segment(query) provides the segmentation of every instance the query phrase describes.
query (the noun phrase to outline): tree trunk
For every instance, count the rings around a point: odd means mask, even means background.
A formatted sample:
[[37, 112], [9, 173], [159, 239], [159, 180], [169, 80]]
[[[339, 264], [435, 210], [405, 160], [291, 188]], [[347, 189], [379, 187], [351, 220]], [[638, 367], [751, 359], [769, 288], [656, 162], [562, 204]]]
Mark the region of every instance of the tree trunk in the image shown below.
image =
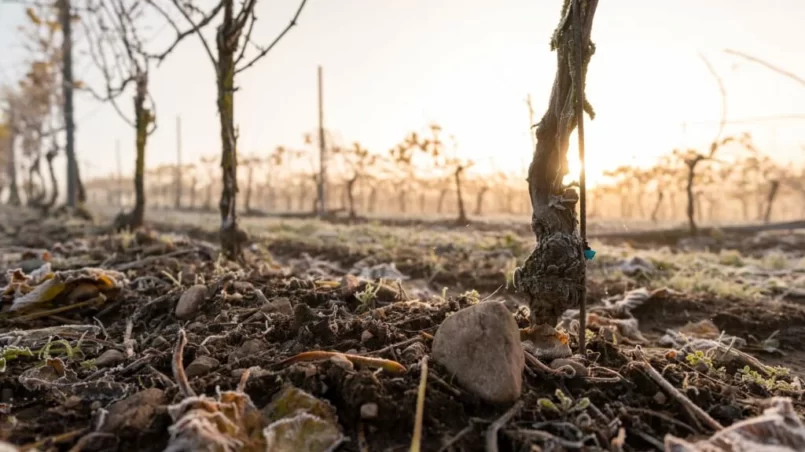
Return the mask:
[[510, 188], [506, 188], [506, 194], [504, 202], [505, 207], [504, 209], [507, 214], [515, 214], [514, 204], [515, 198], [514, 190]]
[[[531, 312], [531, 326], [546, 326], [552, 330], [565, 309], [577, 307], [585, 292], [585, 263], [583, 242], [578, 230], [575, 209], [579, 196], [574, 189], [562, 185], [562, 177], [568, 172], [567, 156], [570, 134], [577, 125], [575, 111], [574, 100], [581, 95], [572, 82], [576, 80], [582, 84], [590, 56], [590, 33], [597, 0], [588, 0], [583, 11], [572, 11], [570, 0], [565, 2], [564, 12], [578, 14], [581, 27], [569, 26], [572, 21], [562, 21], [551, 45], [557, 50], [557, 69], [547, 109], [536, 129], [537, 144], [528, 172], [528, 184], [532, 211], [531, 226], [536, 238], [537, 246], [521, 267], [514, 272], [515, 288], [525, 293]], [[578, 43], [586, 55], [580, 69], [577, 63], [568, 61], [569, 55], [578, 55], [577, 50], [571, 50], [574, 42]], [[571, 66], [582, 72], [582, 80], [576, 79], [576, 74], [571, 75]], [[582, 38], [573, 37], [574, 31]]]
[[457, 221], [460, 223], [465, 223], [468, 221], [465, 210], [461, 188], [461, 176], [465, 168], [463, 166], [459, 166], [455, 171], [454, 176], [456, 187], [457, 198], [458, 216]]
[[658, 215], [660, 207], [664, 198], [664, 192], [662, 189], [658, 189], [658, 194], [656, 202], [651, 214], [651, 221], [656, 224], [658, 220]]
[[688, 171], [686, 187], [687, 203], [687, 208], [686, 212], [688, 220], [689, 230], [691, 236], [696, 236], [698, 233], [695, 216], [695, 198], [693, 190], [695, 172], [695, 168], [699, 161], [697, 158], [693, 160], [688, 162], [687, 161]]
[[367, 208], [368, 213], [374, 213], [376, 208], [377, 194], [377, 188], [376, 186], [372, 186], [370, 190]]
[[15, 148], [17, 136], [15, 129], [15, 118], [12, 116], [9, 120], [9, 126], [8, 144], [9, 148], [8, 152], [7, 173], [9, 180], [9, 195], [7, 203], [13, 206], [20, 206], [21, 202], [17, 178], [16, 155], [16, 148]]
[[212, 208], [212, 200], [213, 184], [212, 182], [208, 183], [208, 184], [206, 188], [206, 192], [204, 204], [203, 209], [206, 211], [210, 211]]
[[620, 193], [620, 204], [621, 216], [624, 220], [625, 219], [630, 217], [629, 205], [628, 200], [628, 195], [624, 193]]
[[476, 203], [474, 211], [474, 215], [478, 216], [482, 216], [482, 211], [483, 201], [485, 196], [489, 189], [489, 186], [483, 186], [479, 191], [476, 196]]
[[766, 207], [763, 219], [764, 223], [766, 224], [770, 223], [771, 214], [774, 201], [779, 190], [780, 182], [776, 180], [772, 180], [770, 183], [770, 188], [767, 196]]
[[346, 192], [347, 199], [349, 212], [349, 217], [353, 219], [357, 217], [355, 209], [354, 186], [358, 179], [357, 174], [347, 181], [346, 188], [345, 192]]
[[636, 188], [638, 192], [636, 196], [636, 201], [638, 213], [641, 220], [645, 219], [645, 213], [643, 204], [644, 192], [642, 191], [643, 187], [642, 185], [638, 185]]
[[748, 221], [749, 219], [749, 201], [747, 197], [745, 196], [741, 196], [739, 200], [741, 205], [742, 213], [742, 217], [744, 221]]
[[193, 176], [190, 183], [190, 195], [189, 204], [191, 209], [195, 209], [196, 196], [197, 182], [198, 184], [197, 177]]
[[254, 169], [252, 165], [250, 164], [247, 169], [247, 187], [245, 195], [244, 204], [244, 212], [251, 212], [251, 201], [253, 189], [253, 173]]
[[144, 181], [145, 163], [145, 153], [148, 136], [148, 127], [153, 119], [150, 112], [145, 106], [148, 90], [148, 78], [147, 73], [139, 73], [136, 78], [136, 92], [134, 98], [135, 124], [135, 143], [136, 155], [134, 181], [135, 200], [133, 209], [129, 214], [118, 216], [115, 222], [115, 228], [120, 229], [128, 228], [132, 230], [143, 226], [146, 197]]
[[407, 192], [405, 189], [401, 189], [399, 193], [398, 194], [398, 200], [400, 213], [406, 213], [407, 202]]
[[236, 25], [233, 11], [234, 5], [234, 0], [224, 0], [224, 19], [217, 32], [217, 48], [218, 52], [217, 69], [217, 101], [220, 121], [222, 146], [221, 165], [223, 175], [222, 182], [222, 192], [219, 205], [221, 224], [219, 232], [221, 248], [225, 257], [231, 260], [239, 260], [242, 256], [242, 246], [246, 239], [238, 228], [236, 202], [238, 189], [237, 178], [237, 139], [234, 123], [234, 100], [235, 54], [239, 41], [241, 29]]
[[[65, 152], [67, 161], [67, 206], [74, 209], [80, 200], [79, 193], [79, 172], [75, 152], [75, 135], [73, 93], [74, 87], [72, 61], [72, 21], [70, 0], [59, 0], [60, 23], [62, 30], [62, 83], [64, 104], [63, 105], [63, 113], [66, 136]], [[84, 201], [86, 196], [84, 191]]]
[[[305, 207], [307, 195], [307, 186], [300, 186], [299, 189], [297, 208], [298, 211], [303, 212], [307, 209]], [[318, 204], [318, 200], [317, 196], [314, 200], [314, 212]]]
[[50, 197], [44, 207], [45, 211], [48, 212], [55, 204], [57, 200], [59, 194], [58, 183], [55, 172], [53, 161], [57, 154], [57, 152], [48, 152], [46, 156], [51, 186], [51, 193]]
[[441, 215], [443, 211], [444, 201], [449, 188], [445, 187], [440, 190], [437, 202], [437, 213]]

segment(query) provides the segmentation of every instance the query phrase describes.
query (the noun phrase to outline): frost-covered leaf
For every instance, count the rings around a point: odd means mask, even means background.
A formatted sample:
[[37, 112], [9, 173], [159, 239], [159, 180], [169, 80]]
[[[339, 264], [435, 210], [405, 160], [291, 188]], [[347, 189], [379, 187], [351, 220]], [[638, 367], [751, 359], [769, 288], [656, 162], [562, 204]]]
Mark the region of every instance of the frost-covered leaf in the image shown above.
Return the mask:
[[278, 420], [269, 425], [264, 431], [266, 442], [266, 452], [294, 452], [298, 451], [321, 452], [331, 451], [340, 445], [344, 438], [337, 424], [305, 412], [301, 412], [295, 416]]

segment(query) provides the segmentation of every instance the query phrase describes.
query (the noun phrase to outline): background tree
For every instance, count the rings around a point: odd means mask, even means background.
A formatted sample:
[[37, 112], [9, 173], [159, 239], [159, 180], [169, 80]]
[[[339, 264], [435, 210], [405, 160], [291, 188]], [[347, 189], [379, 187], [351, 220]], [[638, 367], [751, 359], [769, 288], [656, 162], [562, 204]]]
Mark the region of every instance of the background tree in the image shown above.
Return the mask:
[[333, 148], [333, 154], [341, 157], [347, 169], [349, 175], [345, 183], [345, 191], [349, 218], [353, 219], [357, 218], [355, 206], [355, 187], [357, 182], [362, 178], [366, 178], [377, 161], [377, 155], [371, 153], [366, 149], [361, 146], [359, 142], [354, 142], [351, 147], [345, 148]]
[[[57, 108], [61, 103], [60, 87], [62, 83], [59, 69], [62, 65], [62, 50], [59, 46], [60, 25], [58, 21], [58, 10], [48, 4], [26, 8], [27, 22], [19, 28], [24, 48], [27, 52], [26, 63], [29, 69], [19, 83], [15, 93], [6, 91], [6, 116], [13, 125], [10, 145], [12, 150], [11, 154], [15, 176], [12, 187], [13, 202], [19, 202], [19, 193], [16, 188], [16, 144], [19, 137], [21, 146], [21, 154], [28, 169], [25, 187], [28, 205], [46, 210], [50, 207], [45, 200], [47, 192], [47, 184], [41, 172], [42, 151], [48, 137], [55, 137], [60, 128], [55, 123]], [[58, 186], [51, 183], [51, 191], [58, 195]]]
[[394, 166], [396, 171], [394, 177], [399, 211], [403, 214], [407, 212], [407, 202], [409, 193], [415, 185], [416, 179], [416, 168], [414, 162], [414, 156], [417, 151], [420, 141], [419, 135], [415, 132], [410, 132], [403, 141], [399, 143], [389, 151], [390, 161]]
[[[120, 213], [114, 220], [115, 227], [119, 229], [127, 228], [134, 229], [143, 225], [146, 202], [145, 185], [145, 159], [148, 138], [156, 131], [157, 126], [154, 100], [149, 91], [150, 65], [150, 55], [138, 33], [142, 27], [141, 23], [145, 17], [144, 3], [138, 0], [126, 5], [121, 0], [103, 1], [89, 0], [89, 12], [82, 22], [89, 44], [90, 54], [104, 81], [104, 90], [100, 93], [88, 87], [86, 88], [97, 100], [110, 103], [121, 118], [134, 129], [136, 154], [134, 180], [135, 202], [132, 210], [127, 213]], [[117, 104], [117, 98], [126, 92], [128, 87], [133, 87], [133, 118], [129, 118]]]
[[[222, 147], [221, 158], [221, 166], [223, 171], [221, 200], [219, 205], [221, 220], [219, 235], [223, 254], [230, 259], [239, 259], [242, 255], [242, 247], [246, 235], [238, 228], [236, 200], [238, 190], [237, 179], [237, 134], [235, 125], [234, 110], [235, 76], [253, 65], [267, 54], [277, 43], [295, 24], [307, 0], [303, 0], [289, 24], [268, 47], [259, 48], [258, 54], [248, 60], [244, 60], [256, 19], [255, 8], [257, 0], [245, 0], [237, 11], [234, 0], [221, 0], [212, 11], [199, 22], [192, 17], [199, 12], [189, 4], [180, 4], [178, 0], [173, 0], [173, 5], [192, 26], [200, 40], [215, 70], [217, 90], [217, 105], [219, 116]], [[223, 16], [217, 27], [216, 36], [217, 56], [213, 53], [200, 29], [222, 10]], [[188, 35], [182, 33], [162, 7], [156, 7], [173, 25], [177, 33], [177, 41]]]
[[2, 101], [3, 125], [5, 165], [4, 168], [7, 176], [9, 189], [9, 195], [7, 199], [7, 203], [14, 206], [19, 206], [21, 202], [18, 183], [17, 172], [16, 145], [19, 134], [20, 125], [20, 119], [19, 115], [23, 104], [18, 92], [8, 87], [4, 87], [2, 94]]
[[436, 123], [429, 126], [431, 136], [420, 140], [417, 145], [422, 152], [428, 157], [432, 159], [437, 167], [445, 169], [450, 175], [453, 180], [456, 193], [456, 198], [458, 215], [457, 222], [462, 223], [467, 223], [468, 219], [466, 213], [462, 190], [462, 179], [465, 171], [474, 164], [472, 161], [463, 159], [458, 156], [457, 145], [454, 136], [450, 137], [453, 147], [451, 156], [445, 154], [445, 146], [440, 137], [442, 127]]
[[258, 169], [263, 162], [260, 158], [254, 155], [248, 155], [238, 163], [246, 168], [246, 191], [244, 199], [244, 210], [247, 214], [252, 212], [252, 198], [254, 187], [254, 173], [256, 169]]

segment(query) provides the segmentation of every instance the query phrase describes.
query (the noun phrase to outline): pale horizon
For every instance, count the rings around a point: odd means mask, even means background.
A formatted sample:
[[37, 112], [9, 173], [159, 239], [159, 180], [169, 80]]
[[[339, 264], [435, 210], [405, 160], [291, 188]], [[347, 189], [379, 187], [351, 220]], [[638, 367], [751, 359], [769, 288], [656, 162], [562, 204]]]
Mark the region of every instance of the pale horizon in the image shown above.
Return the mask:
[[[511, 0], [494, 5], [476, 0], [413, 1], [378, 4], [369, 0], [309, 1], [296, 26], [262, 62], [238, 76], [235, 104], [240, 154], [266, 155], [279, 145], [302, 146], [302, 135], [317, 128], [316, 66], [324, 68], [325, 126], [349, 143], [356, 140], [373, 152], [385, 153], [409, 132], [436, 121], [457, 138], [460, 154], [477, 162], [477, 169], [518, 171], [532, 158], [525, 99], [531, 93], [536, 121], [544, 111], [557, 64], [547, 42], [557, 22], [561, 3]], [[589, 67], [587, 95], [598, 116], [586, 124], [588, 181], [595, 185], [604, 171], [626, 164], [647, 165], [676, 147], [705, 147], [715, 135], [722, 110], [717, 83], [697, 54], [705, 54], [723, 80], [728, 94], [727, 121], [774, 116], [805, 115], [805, 87], [756, 64], [722, 53], [726, 47], [756, 56], [795, 74], [805, 76], [799, 43], [805, 41], [805, 5], [794, 0], [731, 2], [725, 1], [660, 3], [625, 0], [599, 3], [592, 34], [598, 48]], [[146, 158], [147, 167], [176, 163], [175, 118], [182, 117], [183, 163], [221, 152], [213, 69], [197, 38], [191, 35], [159, 68], [151, 68], [151, 92], [157, 104], [158, 130], [149, 139]], [[115, 142], [121, 141], [123, 174], [134, 172], [134, 131], [107, 105], [97, 103], [87, 94], [76, 95], [77, 152], [85, 180], [116, 171]], [[782, 163], [803, 164], [803, 119], [728, 124], [725, 133], [751, 132], [760, 150]], [[24, 5], [0, 2], [0, 44], [5, 49], [0, 65], [0, 84], [13, 84], [26, 70], [16, 27], [25, 22]], [[258, 3], [255, 41], [266, 44], [288, 23], [299, 2]], [[97, 86], [98, 76], [88, 57], [76, 55], [76, 78]], [[159, 52], [174, 35], [161, 21], [151, 50]], [[125, 113], [130, 110], [131, 92], [118, 99]], [[75, 28], [76, 49], [85, 48], [80, 26]], [[64, 158], [57, 163], [63, 184]]]

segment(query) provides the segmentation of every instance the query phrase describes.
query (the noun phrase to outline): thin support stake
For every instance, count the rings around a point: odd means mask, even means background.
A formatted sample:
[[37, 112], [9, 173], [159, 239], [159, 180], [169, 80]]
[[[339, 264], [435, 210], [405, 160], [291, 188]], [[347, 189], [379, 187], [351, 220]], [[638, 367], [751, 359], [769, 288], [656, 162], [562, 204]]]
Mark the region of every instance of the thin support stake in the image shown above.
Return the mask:
[[[575, 55], [575, 84], [576, 102], [575, 111], [577, 123], [577, 130], [580, 170], [579, 184], [580, 194], [580, 233], [584, 249], [582, 250], [583, 254], [588, 247], [586, 237], [586, 185], [584, 127], [584, 108], [583, 59], [582, 26], [581, 21], [580, 0], [572, 0]], [[586, 356], [586, 270], [585, 272], [585, 283], [581, 291], [579, 306], [580, 310], [579, 325], [579, 351], [582, 356]], [[583, 264], [586, 265], [586, 256], [583, 256]]]

